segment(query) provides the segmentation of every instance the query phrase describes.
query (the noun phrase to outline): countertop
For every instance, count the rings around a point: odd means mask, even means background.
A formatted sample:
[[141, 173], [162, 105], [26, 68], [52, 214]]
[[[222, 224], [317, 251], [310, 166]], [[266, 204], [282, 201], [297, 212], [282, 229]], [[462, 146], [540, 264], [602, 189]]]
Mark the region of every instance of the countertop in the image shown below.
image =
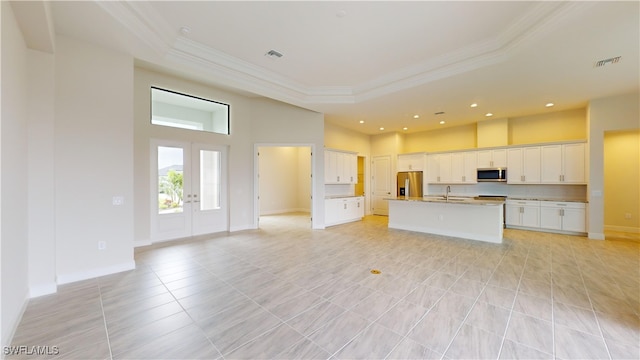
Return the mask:
[[506, 198], [508, 199], [506, 200], [511, 200], [534, 201], [542, 201], [565, 202], [573, 202], [588, 203], [588, 201], [584, 199], [570, 198], [551, 197], [529, 196], [510, 196]]
[[333, 195], [329, 196], [325, 196], [325, 199], [335, 199], [346, 198], [350, 198], [363, 197], [363, 195]]
[[424, 197], [393, 197], [385, 198], [385, 200], [401, 201], [418, 202], [425, 202], [438, 203], [449, 204], [472, 205], [491, 206], [500, 205], [500, 206], [504, 204], [504, 201], [500, 200], [480, 200], [470, 197], [450, 196], [447, 201], [443, 196], [426, 196]]

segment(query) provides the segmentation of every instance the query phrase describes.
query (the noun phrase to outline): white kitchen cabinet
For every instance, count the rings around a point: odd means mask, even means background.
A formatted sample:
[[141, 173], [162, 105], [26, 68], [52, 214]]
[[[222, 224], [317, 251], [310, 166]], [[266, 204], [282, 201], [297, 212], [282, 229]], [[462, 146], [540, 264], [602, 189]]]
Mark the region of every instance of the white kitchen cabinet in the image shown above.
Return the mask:
[[344, 152], [332, 150], [325, 150], [325, 184], [357, 184], [357, 155], [353, 153]]
[[491, 149], [489, 150], [481, 150], [477, 151], [477, 168], [502, 168], [507, 167], [507, 153], [506, 149]]
[[397, 168], [399, 172], [404, 171], [422, 171], [426, 168], [425, 164], [426, 160], [426, 155], [422, 153], [418, 154], [406, 154], [398, 155], [398, 161]]
[[506, 226], [519, 226], [523, 227], [536, 228], [540, 227], [540, 201], [522, 200], [507, 200], [505, 208], [506, 212]]
[[431, 154], [427, 156], [427, 162], [428, 166], [427, 175], [428, 183], [437, 184], [470, 184], [477, 183], [477, 158], [475, 150], [468, 152], [459, 152], [449, 153]]
[[541, 182], [547, 184], [582, 184], [586, 183], [586, 148], [585, 143], [569, 143], [567, 144], [558, 144], [541, 146]]
[[451, 171], [450, 182], [454, 184], [470, 184], [477, 183], [477, 154], [474, 150], [469, 152], [457, 152], [451, 154]]
[[432, 154], [428, 156], [428, 173], [427, 177], [429, 183], [433, 183], [435, 184], [440, 183], [444, 184], [451, 183], [451, 153], [443, 153], [439, 154]]
[[347, 223], [349, 222], [358, 221], [362, 219], [364, 215], [364, 197], [344, 197], [342, 198], [337, 198], [325, 199], [325, 226], [329, 226]]
[[540, 228], [544, 229], [583, 233], [586, 233], [586, 204], [577, 202], [562, 202], [540, 201]]
[[525, 184], [540, 183], [541, 179], [541, 147], [534, 147], [510, 148], [507, 151], [507, 183], [512, 184]]

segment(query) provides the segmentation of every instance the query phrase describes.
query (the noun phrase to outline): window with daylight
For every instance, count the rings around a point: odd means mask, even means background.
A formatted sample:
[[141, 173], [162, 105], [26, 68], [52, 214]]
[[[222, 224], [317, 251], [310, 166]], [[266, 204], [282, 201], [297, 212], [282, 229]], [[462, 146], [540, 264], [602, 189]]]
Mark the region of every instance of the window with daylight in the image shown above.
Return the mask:
[[151, 123], [157, 125], [222, 134], [229, 135], [229, 111], [230, 105], [196, 97], [158, 88], [151, 87]]

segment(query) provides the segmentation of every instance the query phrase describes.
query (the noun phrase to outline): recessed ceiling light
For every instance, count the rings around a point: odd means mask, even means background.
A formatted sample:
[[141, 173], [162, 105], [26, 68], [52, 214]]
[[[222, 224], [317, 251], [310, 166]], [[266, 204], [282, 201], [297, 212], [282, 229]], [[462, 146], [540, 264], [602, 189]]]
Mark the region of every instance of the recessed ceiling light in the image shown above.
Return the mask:
[[478, 106], [478, 104], [477, 103], [473, 103], [469, 106], [473, 108], [474, 108]]
[[553, 107], [554, 105], [555, 104], [550, 102], [546, 104], [545, 107]]
[[408, 130], [408, 127], [404, 127], [403, 130], [406, 130], [404, 131]]
[[440, 124], [445, 124], [445, 121], [443, 120], [438, 123]]
[[362, 124], [365, 122], [364, 120], [360, 120], [359, 123]]
[[191, 30], [189, 27], [185, 26], [181, 27], [180, 26], [179, 32], [184, 36], [188, 36], [186, 35], [190, 34]]
[[384, 127], [380, 127], [379, 130], [382, 130], [380, 131], [384, 130]]
[[486, 117], [490, 117], [494, 115], [491, 113], [486, 113], [485, 115]]
[[413, 116], [414, 119], [418, 119], [420, 116], [417, 114]]
[[342, 18], [346, 16], [347, 14], [348, 13], [344, 10], [341, 10], [336, 13], [336, 15], [337, 17]]

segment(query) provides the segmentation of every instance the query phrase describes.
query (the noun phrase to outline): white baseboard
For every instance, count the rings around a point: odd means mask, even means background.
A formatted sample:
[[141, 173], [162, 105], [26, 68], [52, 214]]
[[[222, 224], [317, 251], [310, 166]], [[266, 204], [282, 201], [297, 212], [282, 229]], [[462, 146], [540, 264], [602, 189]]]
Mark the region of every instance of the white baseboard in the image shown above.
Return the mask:
[[605, 225], [604, 228], [605, 231], [614, 231], [618, 232], [635, 233], [640, 233], [640, 228], [634, 227], [617, 226], [611, 225]]
[[597, 233], [589, 232], [588, 234], [588, 238], [594, 240], [605, 240], [605, 235], [602, 233]]
[[92, 269], [88, 271], [79, 272], [68, 274], [57, 275], [57, 285], [65, 284], [89, 279], [135, 269], [136, 268], [135, 261], [128, 262], [110, 266], [100, 268]]
[[258, 228], [251, 224], [245, 224], [240, 226], [236, 226], [230, 227], [229, 233], [230, 232], [234, 232], [248, 230], [253, 230]]
[[306, 208], [292, 208], [288, 209], [279, 209], [267, 211], [260, 213], [261, 216], [274, 215], [290, 213], [301, 212], [306, 213], [310, 213], [310, 209]]
[[29, 287], [29, 296], [30, 298], [34, 298], [55, 293], [57, 292], [57, 285], [54, 281], [50, 283], [40, 284], [32, 286]]
[[149, 240], [136, 240], [138, 241], [134, 241], [133, 244], [134, 248], [147, 246], [152, 245], [152, 242]]

